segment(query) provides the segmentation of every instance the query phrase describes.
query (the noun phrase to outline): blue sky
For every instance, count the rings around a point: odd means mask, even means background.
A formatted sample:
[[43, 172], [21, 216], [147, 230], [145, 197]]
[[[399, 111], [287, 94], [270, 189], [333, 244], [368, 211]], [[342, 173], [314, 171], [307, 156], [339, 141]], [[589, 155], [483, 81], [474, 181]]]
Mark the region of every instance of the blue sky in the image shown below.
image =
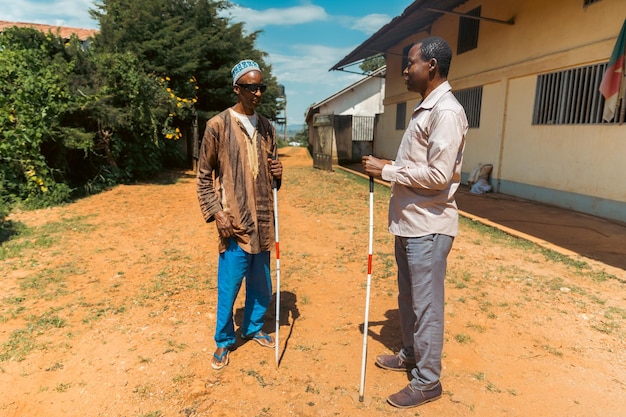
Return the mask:
[[[321, 101], [358, 80], [360, 76], [337, 71], [328, 71], [331, 67], [391, 20], [402, 13], [413, 0], [362, 0], [355, 2], [344, 0], [240, 0], [231, 2], [236, 6], [228, 11], [233, 22], [244, 22], [245, 29], [250, 32], [260, 30], [256, 47], [268, 53], [267, 63], [272, 65], [272, 72], [285, 87], [287, 99], [287, 115], [289, 127], [296, 127], [304, 123], [305, 113], [310, 105]], [[45, 24], [98, 29], [97, 22], [90, 18], [88, 11], [94, 4], [92, 0], [0, 0], [0, 20], [41, 23]]]

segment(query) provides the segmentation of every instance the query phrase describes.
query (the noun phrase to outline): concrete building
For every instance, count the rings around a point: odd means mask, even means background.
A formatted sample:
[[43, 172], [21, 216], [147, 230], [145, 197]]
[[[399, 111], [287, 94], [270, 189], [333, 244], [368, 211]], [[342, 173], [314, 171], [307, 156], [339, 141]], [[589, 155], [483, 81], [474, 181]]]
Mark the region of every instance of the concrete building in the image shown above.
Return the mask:
[[346, 69], [379, 52], [384, 52], [387, 68], [384, 110], [376, 129], [374, 147], [376, 156], [393, 159], [412, 111], [420, 99], [419, 95], [407, 91], [401, 76], [408, 51], [413, 44], [428, 36], [441, 36], [449, 42], [454, 52], [449, 80], [455, 93], [466, 109], [470, 125], [463, 168], [464, 179], [478, 163], [493, 163], [491, 183], [495, 191], [620, 221], [626, 222], [626, 184], [619, 169], [626, 150], [626, 127], [618, 118], [625, 104], [618, 106], [616, 117], [608, 122], [602, 120], [603, 99], [598, 87], [626, 15], [626, 0], [438, 0], [417, 0], [407, 7], [401, 16], [395, 18], [335, 65], [332, 70]]
[[315, 166], [319, 168], [332, 169], [332, 164], [358, 162], [363, 154], [371, 154], [373, 150], [374, 129], [376, 116], [384, 111], [383, 100], [385, 92], [385, 67], [383, 66], [370, 74], [323, 100], [311, 106], [307, 111], [306, 120], [309, 130], [309, 144], [312, 151]]

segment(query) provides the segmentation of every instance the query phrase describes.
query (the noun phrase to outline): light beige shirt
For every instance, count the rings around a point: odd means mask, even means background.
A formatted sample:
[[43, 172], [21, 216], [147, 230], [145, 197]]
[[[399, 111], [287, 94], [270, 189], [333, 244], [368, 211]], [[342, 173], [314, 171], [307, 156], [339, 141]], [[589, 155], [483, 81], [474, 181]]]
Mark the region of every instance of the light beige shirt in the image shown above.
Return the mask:
[[458, 230], [458, 211], [454, 197], [460, 183], [462, 160], [468, 124], [464, 109], [453, 95], [449, 83], [446, 81], [434, 90], [423, 100], [415, 108], [408, 126], [404, 134], [393, 165], [385, 165], [382, 172], [382, 179], [392, 182], [392, 194], [389, 206], [389, 231], [396, 236], [409, 237], [417, 237], [433, 234], [443, 234], [456, 237]]

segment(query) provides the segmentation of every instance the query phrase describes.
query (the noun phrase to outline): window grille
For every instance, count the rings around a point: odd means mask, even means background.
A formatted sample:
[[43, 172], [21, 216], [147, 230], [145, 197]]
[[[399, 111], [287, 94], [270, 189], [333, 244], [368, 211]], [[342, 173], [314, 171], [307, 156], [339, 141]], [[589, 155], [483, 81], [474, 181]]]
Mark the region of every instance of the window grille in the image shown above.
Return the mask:
[[[466, 17], [460, 17], [459, 22], [459, 32], [457, 46], [457, 55], [477, 48], [479, 32], [480, 20]], [[466, 13], [466, 15], [479, 17], [481, 12], [481, 7], [478, 7]]]
[[398, 103], [396, 106], [396, 130], [404, 130], [406, 127], [406, 102], [401, 102], [403, 103]]
[[374, 116], [352, 116], [352, 141], [373, 141], [374, 125]]
[[[608, 64], [604, 63], [575, 68], [539, 75], [537, 81], [532, 124], [543, 125], [590, 124], [605, 123], [602, 118], [605, 99], [598, 89], [605, 71]], [[610, 123], [618, 123], [621, 105], [618, 104], [614, 118]]]
[[480, 122], [482, 99], [482, 95], [483, 87], [481, 86], [471, 88], [455, 91], [453, 92], [455, 96], [460, 103], [464, 107], [470, 128], [480, 128]]

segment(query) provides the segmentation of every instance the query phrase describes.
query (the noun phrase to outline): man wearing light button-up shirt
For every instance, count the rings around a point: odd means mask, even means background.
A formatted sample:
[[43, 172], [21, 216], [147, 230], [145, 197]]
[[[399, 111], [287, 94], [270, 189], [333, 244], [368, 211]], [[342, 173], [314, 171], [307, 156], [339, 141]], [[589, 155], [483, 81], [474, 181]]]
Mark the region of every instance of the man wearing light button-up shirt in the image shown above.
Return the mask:
[[444, 323], [444, 286], [447, 258], [458, 230], [458, 211], [454, 197], [460, 183], [462, 159], [468, 125], [464, 109], [453, 95], [447, 79], [452, 53], [446, 41], [435, 36], [420, 41], [409, 50], [407, 67], [402, 72], [408, 90], [419, 93], [423, 99], [414, 110], [394, 161], [388, 161], [369, 156], [363, 157], [363, 166], [368, 175], [392, 182], [392, 194], [389, 206], [389, 230], [395, 237], [395, 253], [398, 270], [398, 297], [403, 347], [396, 355], [378, 355], [375, 362], [380, 368], [396, 371], [411, 371], [412, 379], [409, 385], [387, 399], [391, 405], [401, 408], [414, 407], [440, 398], [442, 393], [440, 378]]

